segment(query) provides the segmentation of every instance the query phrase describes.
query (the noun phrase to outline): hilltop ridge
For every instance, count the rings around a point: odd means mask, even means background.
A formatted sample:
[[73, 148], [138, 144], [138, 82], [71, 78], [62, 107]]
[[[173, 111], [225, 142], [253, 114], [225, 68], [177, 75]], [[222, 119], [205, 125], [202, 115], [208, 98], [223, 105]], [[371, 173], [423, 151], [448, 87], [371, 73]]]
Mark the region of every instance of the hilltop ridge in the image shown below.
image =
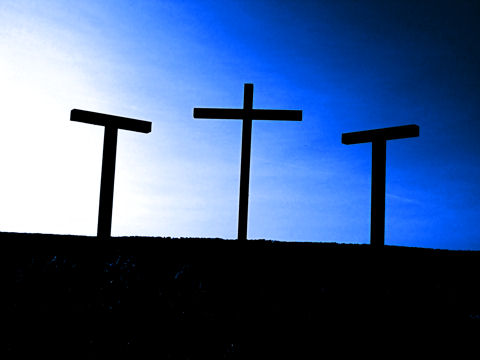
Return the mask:
[[[473, 251], [456, 251], [395, 247], [373, 248], [368, 245], [325, 243], [292, 243], [261, 240], [240, 242], [217, 239], [124, 237], [101, 241], [94, 237], [55, 235], [0, 233], [0, 240], [7, 248], [9, 269], [15, 271], [15, 289], [9, 303], [9, 320], [16, 331], [10, 333], [10, 350], [19, 354], [33, 346], [46, 352], [54, 347], [81, 358], [86, 354], [140, 357], [140, 353], [181, 359], [206, 357], [214, 359], [237, 358], [246, 354], [261, 353], [279, 356], [285, 351], [300, 348], [313, 354], [321, 347], [331, 346], [332, 334], [346, 336], [353, 331], [358, 337], [366, 327], [372, 327], [372, 336], [380, 337], [406, 327], [411, 332], [423, 327], [436, 328], [448, 332], [465, 329], [476, 334], [480, 329], [480, 253]], [[286, 341], [266, 342], [266, 334], [274, 335]], [[52, 318], [57, 326], [42, 332], [45, 321], [51, 324]], [[249, 328], [247, 334], [239, 329]]]

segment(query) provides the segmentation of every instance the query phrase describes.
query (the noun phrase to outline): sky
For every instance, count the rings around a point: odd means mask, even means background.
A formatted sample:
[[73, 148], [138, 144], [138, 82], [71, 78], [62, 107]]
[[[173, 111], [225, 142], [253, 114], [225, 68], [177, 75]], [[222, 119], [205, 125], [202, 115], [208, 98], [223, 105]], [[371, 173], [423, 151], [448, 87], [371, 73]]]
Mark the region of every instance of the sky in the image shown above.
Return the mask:
[[480, 129], [480, 2], [461, 0], [378, 1], [374, 0], [296, 1], [251, 0], [237, 1], [125, 1], [1, 0], [0, 9], [0, 231], [89, 235], [96, 235], [104, 128], [70, 121], [70, 110], [74, 108], [152, 121], [151, 134], [119, 131], [112, 230], [112, 236], [218, 237], [235, 240], [237, 233], [241, 132], [241, 120], [193, 120], [193, 107], [242, 108], [244, 83], [254, 83], [253, 108], [303, 110], [303, 122], [253, 121], [248, 239], [369, 244], [370, 227], [371, 144], [342, 145], [341, 133], [410, 124], [420, 125], [420, 137], [390, 141], [387, 145], [385, 244], [457, 250], [480, 250], [480, 186], [480, 148], [477, 135]]

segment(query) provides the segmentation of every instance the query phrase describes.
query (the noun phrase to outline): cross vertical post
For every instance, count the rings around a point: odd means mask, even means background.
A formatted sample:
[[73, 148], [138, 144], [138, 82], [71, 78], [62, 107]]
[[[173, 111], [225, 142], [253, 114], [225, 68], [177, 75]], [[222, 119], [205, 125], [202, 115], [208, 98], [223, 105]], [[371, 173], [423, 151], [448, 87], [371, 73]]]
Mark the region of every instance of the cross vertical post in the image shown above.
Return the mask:
[[243, 109], [205, 108], [193, 108], [193, 118], [214, 119], [237, 119], [243, 121], [242, 128], [242, 145], [241, 156], [240, 179], [239, 211], [238, 226], [238, 240], [247, 240], [248, 210], [249, 188], [251, 148], [251, 142], [252, 124], [253, 120], [271, 120], [302, 121], [302, 110], [280, 110], [258, 109], [253, 109], [253, 84], [244, 84], [244, 104]]
[[385, 234], [385, 193], [386, 171], [386, 144], [388, 140], [400, 139], [419, 136], [419, 129], [418, 125], [407, 125], [401, 126], [347, 133], [342, 133], [342, 143], [347, 145], [372, 142], [372, 172], [371, 195], [371, 223], [370, 244], [375, 247], [383, 247]]
[[386, 172], [386, 140], [379, 139], [372, 141], [372, 171], [371, 194], [371, 244], [374, 246], [380, 246], [384, 245], [385, 221], [385, 194]]
[[[242, 125], [242, 141], [241, 162], [240, 179], [239, 202], [238, 236], [238, 240], [247, 240], [248, 213], [249, 183], [250, 173], [251, 144], [252, 122], [252, 118], [247, 116], [244, 117]], [[252, 110], [253, 106], [253, 84], [244, 84], [244, 103], [243, 110]]]
[[103, 155], [101, 177], [100, 193], [99, 208], [97, 230], [97, 236], [107, 238], [111, 236], [112, 213], [113, 209], [114, 180], [115, 176], [116, 154], [118, 131], [118, 129], [110, 126], [105, 126], [104, 133]]
[[97, 233], [98, 238], [107, 239], [111, 237], [111, 231], [113, 204], [116, 153], [118, 133], [118, 129], [147, 133], [151, 132], [151, 122], [110, 115], [75, 109], [71, 111], [70, 120], [80, 122], [96, 125], [104, 126], [104, 138], [101, 179]]

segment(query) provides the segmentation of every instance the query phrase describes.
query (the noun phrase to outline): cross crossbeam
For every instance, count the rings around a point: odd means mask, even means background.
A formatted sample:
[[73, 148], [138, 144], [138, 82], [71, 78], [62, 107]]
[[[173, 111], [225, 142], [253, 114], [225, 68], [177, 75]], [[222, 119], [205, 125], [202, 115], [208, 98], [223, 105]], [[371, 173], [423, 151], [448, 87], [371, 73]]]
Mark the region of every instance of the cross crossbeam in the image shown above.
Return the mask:
[[414, 137], [419, 137], [419, 129], [418, 125], [407, 125], [401, 126], [347, 133], [342, 133], [342, 143], [347, 145], [370, 142], [372, 143], [372, 173], [371, 196], [371, 227], [370, 242], [372, 246], [380, 247], [384, 245], [385, 225], [385, 192], [386, 170], [386, 142], [390, 140]]
[[81, 122], [94, 125], [98, 125], [108, 127], [144, 133], [151, 133], [151, 122], [106, 114], [82, 110], [76, 109], [71, 110], [71, 115], [70, 120], [72, 121]]
[[248, 209], [249, 182], [251, 149], [251, 142], [252, 120], [270, 120], [293, 121], [302, 121], [302, 110], [277, 110], [253, 109], [253, 84], [244, 84], [244, 104], [243, 109], [205, 108], [193, 108], [193, 118], [216, 119], [238, 119], [242, 120], [242, 148], [241, 159], [240, 182], [239, 210], [238, 229], [238, 240], [247, 240]]
[[110, 238], [111, 234], [111, 230], [113, 203], [114, 183], [118, 129], [147, 133], [151, 132], [151, 122], [99, 113], [75, 109], [72, 109], [70, 117], [71, 121], [81, 122], [89, 124], [105, 126], [104, 138], [101, 181], [97, 233], [97, 237], [102, 238]]
[[302, 111], [296, 110], [281, 110], [259, 109], [254, 109], [250, 110], [246, 109], [236, 109], [214, 108], [194, 108], [194, 118], [215, 119], [242, 119], [248, 118], [254, 120], [264, 120], [287, 121], [302, 121]]
[[405, 126], [400, 126], [378, 129], [355, 132], [346, 133], [342, 134], [342, 143], [347, 145], [354, 144], [372, 142], [376, 140], [390, 140], [413, 137], [419, 137], [419, 127], [416, 125], [403, 125]]

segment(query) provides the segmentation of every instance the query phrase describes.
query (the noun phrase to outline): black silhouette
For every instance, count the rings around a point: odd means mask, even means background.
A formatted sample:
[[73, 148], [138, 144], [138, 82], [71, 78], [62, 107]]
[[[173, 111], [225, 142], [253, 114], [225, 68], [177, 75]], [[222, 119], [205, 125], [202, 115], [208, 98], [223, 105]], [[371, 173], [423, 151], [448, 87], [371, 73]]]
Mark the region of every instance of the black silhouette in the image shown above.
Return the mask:
[[253, 84], [244, 84], [244, 85], [244, 104], [243, 109], [204, 108], [194, 108], [193, 114], [193, 118], [219, 119], [239, 119], [243, 120], [242, 135], [242, 146], [241, 161], [240, 184], [239, 210], [238, 231], [238, 240], [247, 240], [248, 208], [249, 182], [251, 145], [252, 120], [277, 120], [302, 121], [302, 110], [276, 110], [252, 109], [253, 105]]
[[151, 132], [151, 122], [116, 116], [81, 110], [73, 109], [71, 112], [70, 120], [96, 125], [104, 126], [105, 130], [103, 152], [102, 169], [98, 220], [97, 237], [110, 238], [111, 232], [114, 185], [116, 153], [118, 129], [147, 133]]
[[[452, 251], [388, 246], [377, 248], [366, 245], [256, 241], [225, 241], [221, 239], [121, 237], [99, 242], [94, 237], [35, 234], [16, 234], [0, 233], [0, 241], [6, 254], [4, 270], [10, 280], [3, 283], [3, 328], [2, 349], [4, 354], [7, 342], [9, 354], [4, 359], [65, 359], [273, 359], [311, 359], [351, 350], [354, 357], [380, 352], [384, 355], [407, 351], [409, 355], [418, 353], [417, 335], [430, 354], [435, 348], [444, 350], [444, 345], [432, 330], [448, 336], [448, 344], [452, 344], [451, 334], [462, 332], [472, 335], [461, 346], [477, 350], [480, 327], [480, 283], [478, 279], [480, 251]], [[354, 341], [365, 341], [359, 347]]]
[[386, 166], [386, 142], [389, 140], [413, 137], [419, 137], [419, 127], [416, 125], [406, 125], [404, 126], [392, 127], [365, 131], [346, 133], [342, 133], [342, 143], [347, 145], [370, 142], [372, 143], [372, 175], [371, 198], [371, 236], [370, 243], [374, 246], [384, 246], [385, 216], [385, 188]]

